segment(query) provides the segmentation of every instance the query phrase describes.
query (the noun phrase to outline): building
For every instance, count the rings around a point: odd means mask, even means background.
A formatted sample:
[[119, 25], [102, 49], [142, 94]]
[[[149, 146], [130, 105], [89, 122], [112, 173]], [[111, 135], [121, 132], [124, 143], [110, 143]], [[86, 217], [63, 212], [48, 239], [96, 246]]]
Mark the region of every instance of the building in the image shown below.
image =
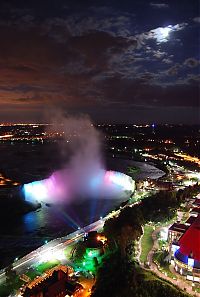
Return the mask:
[[90, 257], [91, 258], [97, 257], [97, 258], [103, 255], [104, 253], [104, 247], [103, 243], [100, 238], [100, 235], [95, 231], [90, 231], [85, 239], [86, 247], [86, 255]]
[[170, 244], [175, 242], [179, 242], [178, 241], [180, 238], [185, 232], [188, 228], [188, 225], [185, 224], [175, 223], [168, 229], [168, 240]]
[[190, 215], [195, 216], [197, 217], [200, 213], [200, 207], [195, 207], [191, 209], [190, 214]]
[[181, 274], [186, 276], [187, 279], [195, 281], [200, 282], [200, 215], [198, 215], [198, 216], [188, 229], [185, 232], [178, 241], [178, 245], [174, 251], [174, 258], [173, 263], [175, 267], [175, 270]]
[[193, 203], [194, 206], [196, 207], [200, 207], [200, 199], [198, 198], [197, 197]]
[[18, 296], [25, 297], [64, 297], [68, 295], [69, 296], [78, 296], [79, 292], [83, 289], [81, 285], [79, 283], [73, 282], [70, 279], [71, 274], [72, 272], [72, 268], [61, 265], [59, 265], [47, 271], [41, 276], [37, 277], [32, 281], [27, 284], [22, 288], [21, 288], [19, 294], [18, 292]]
[[155, 183], [157, 187], [161, 190], [169, 191], [173, 190], [173, 186], [172, 182], [168, 181], [160, 180], [158, 179]]
[[185, 225], [186, 225], [190, 226], [196, 219], [196, 217], [194, 216], [190, 216], [186, 222], [185, 221]]
[[85, 271], [89, 272], [94, 275], [95, 275], [98, 265], [101, 263], [103, 254], [104, 254], [104, 243], [106, 240], [106, 239], [103, 235], [98, 233], [95, 231], [90, 231], [86, 236], [84, 240], [85, 252], [83, 256], [83, 263], [82, 270]]

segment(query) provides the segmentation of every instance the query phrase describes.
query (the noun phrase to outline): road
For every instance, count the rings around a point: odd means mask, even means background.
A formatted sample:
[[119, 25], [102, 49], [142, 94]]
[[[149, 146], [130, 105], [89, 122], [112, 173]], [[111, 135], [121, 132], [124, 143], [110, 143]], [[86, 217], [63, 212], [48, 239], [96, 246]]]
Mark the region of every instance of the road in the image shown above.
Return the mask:
[[[85, 233], [92, 231], [98, 230], [102, 228], [106, 219], [106, 217], [93, 223], [64, 237], [58, 238], [53, 240], [33, 251], [22, 258], [18, 260], [13, 263], [13, 269], [18, 273], [16, 274], [21, 274], [28, 270], [29, 267], [34, 264], [38, 263], [41, 259], [41, 258], [47, 254], [52, 252], [52, 250], [57, 252], [58, 251], [64, 251], [65, 248], [79, 239], [84, 237]], [[4, 283], [6, 280], [5, 272], [1, 270], [0, 277], [0, 284]]]

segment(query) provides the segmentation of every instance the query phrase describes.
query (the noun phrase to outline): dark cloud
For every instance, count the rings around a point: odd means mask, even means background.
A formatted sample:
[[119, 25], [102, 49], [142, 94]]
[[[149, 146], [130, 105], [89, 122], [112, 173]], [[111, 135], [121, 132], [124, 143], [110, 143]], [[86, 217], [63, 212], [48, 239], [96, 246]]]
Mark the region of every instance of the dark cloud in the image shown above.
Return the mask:
[[194, 22], [199, 23], [200, 23], [200, 17], [198, 16], [199, 17], [194, 17], [193, 20]]
[[165, 58], [161, 61], [166, 64], [170, 64], [174, 62], [169, 58]]
[[108, 104], [116, 104], [120, 106], [133, 106], [137, 105], [150, 106], [154, 107], [157, 106], [194, 106], [199, 107], [199, 101], [198, 97], [199, 93], [198, 83], [190, 82], [185, 83], [184, 85], [180, 84], [164, 86], [158, 85], [152, 83], [153, 74], [149, 73], [144, 73], [140, 78], [136, 79], [126, 79], [119, 77], [110, 78], [103, 82], [101, 82], [101, 85], [97, 88], [101, 88], [104, 93], [103, 97], [107, 100]]
[[167, 72], [168, 75], [175, 76], [177, 75], [179, 70], [180, 70], [180, 65], [179, 64], [175, 64], [175, 65], [168, 69]]
[[154, 8], [160, 9], [164, 9], [169, 8], [169, 5], [165, 3], [152, 3], [151, 1], [150, 6], [152, 6]]
[[41, 96], [37, 95], [34, 96], [22, 97], [17, 98], [13, 99], [17, 102], [27, 103], [30, 104], [30, 102], [34, 103], [38, 101], [38, 102], [42, 101], [42, 100]]
[[[196, 86], [197, 83], [199, 86], [200, 82], [200, 74], [197, 75], [189, 74], [187, 78], [187, 82], [192, 84]], [[199, 90], [199, 94], [197, 95], [200, 95], [200, 88]]]
[[153, 74], [149, 72], [144, 72], [146, 73], [143, 73], [140, 77], [141, 82], [143, 79], [143, 82], [148, 82], [154, 78], [154, 75]]
[[196, 67], [199, 65], [199, 61], [194, 58], [189, 58], [184, 61], [184, 65], [185, 65], [191, 68]]
[[25, 72], [25, 73], [29, 72], [33, 73], [34, 72], [38, 72], [36, 68], [33, 67], [35, 66], [19, 64], [18, 65], [14, 65], [6, 68], [12, 70], [19, 72]]

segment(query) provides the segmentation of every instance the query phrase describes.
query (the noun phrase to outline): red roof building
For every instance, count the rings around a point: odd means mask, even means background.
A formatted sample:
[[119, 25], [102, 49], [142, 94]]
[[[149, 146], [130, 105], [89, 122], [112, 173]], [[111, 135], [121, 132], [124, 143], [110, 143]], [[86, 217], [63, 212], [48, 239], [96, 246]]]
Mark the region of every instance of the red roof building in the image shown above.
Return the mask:
[[196, 208], [192, 208], [190, 212], [191, 215], [198, 216], [200, 213], [200, 207], [194, 207]]
[[191, 225], [181, 237], [178, 242], [179, 247], [175, 250], [174, 257], [175, 270], [181, 274], [186, 275], [187, 279], [195, 281], [200, 282], [200, 215], [199, 215], [195, 218], [194, 222]]
[[200, 205], [200, 199], [199, 198], [195, 199], [195, 201], [193, 203], [193, 205], [195, 205], [199, 207]]
[[184, 255], [186, 255], [192, 258], [197, 261], [200, 261], [200, 215], [198, 215], [198, 216], [191, 226], [188, 229], [180, 239], [179, 241], [180, 247], [180, 252]]

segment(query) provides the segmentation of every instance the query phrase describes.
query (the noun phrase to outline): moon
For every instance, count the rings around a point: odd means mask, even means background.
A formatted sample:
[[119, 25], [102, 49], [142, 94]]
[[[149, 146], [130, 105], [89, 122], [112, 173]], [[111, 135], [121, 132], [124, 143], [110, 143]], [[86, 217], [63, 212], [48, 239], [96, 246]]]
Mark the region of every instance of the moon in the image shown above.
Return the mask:
[[160, 34], [164, 37], [162, 38], [167, 38], [171, 30], [171, 28], [167, 27], [163, 27], [165, 28], [160, 28]]
[[170, 37], [170, 33], [172, 30], [172, 26], [168, 25], [170, 26], [164, 27], [160, 27], [156, 29], [152, 30], [153, 36], [153, 38], [155, 38], [158, 44], [165, 42], [167, 42], [168, 41]]

